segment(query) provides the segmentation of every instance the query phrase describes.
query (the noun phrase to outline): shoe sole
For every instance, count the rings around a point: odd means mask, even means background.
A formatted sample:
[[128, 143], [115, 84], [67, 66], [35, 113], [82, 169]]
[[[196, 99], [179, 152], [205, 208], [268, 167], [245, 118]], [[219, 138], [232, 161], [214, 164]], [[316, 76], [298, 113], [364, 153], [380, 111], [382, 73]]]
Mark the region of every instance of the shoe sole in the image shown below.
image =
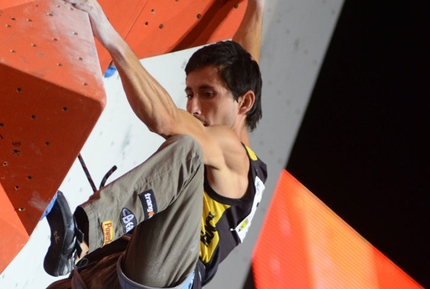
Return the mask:
[[44, 269], [49, 274], [56, 277], [65, 275], [71, 272], [74, 267], [74, 258], [73, 254], [76, 246], [75, 227], [72, 213], [66, 199], [65, 198], [61, 191], [58, 191], [56, 200], [50, 212], [46, 217], [50, 227], [51, 232], [51, 236], [50, 238], [51, 242], [44, 260]]

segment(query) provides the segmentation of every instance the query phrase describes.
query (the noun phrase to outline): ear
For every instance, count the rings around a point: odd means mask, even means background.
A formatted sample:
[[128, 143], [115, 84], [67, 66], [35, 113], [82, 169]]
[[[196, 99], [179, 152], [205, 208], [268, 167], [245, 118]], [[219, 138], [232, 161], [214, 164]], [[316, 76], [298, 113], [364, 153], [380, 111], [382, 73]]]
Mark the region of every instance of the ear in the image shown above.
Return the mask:
[[246, 91], [243, 95], [239, 97], [238, 101], [239, 105], [239, 114], [243, 114], [246, 115], [249, 110], [253, 107], [255, 100], [255, 95], [253, 91], [251, 90]]

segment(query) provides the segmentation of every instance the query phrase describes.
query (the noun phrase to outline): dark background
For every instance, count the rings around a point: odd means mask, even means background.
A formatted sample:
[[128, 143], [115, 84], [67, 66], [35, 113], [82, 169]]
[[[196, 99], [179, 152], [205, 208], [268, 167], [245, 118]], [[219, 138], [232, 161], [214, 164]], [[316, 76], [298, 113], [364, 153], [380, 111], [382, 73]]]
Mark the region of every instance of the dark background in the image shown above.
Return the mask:
[[372, 1], [346, 0], [291, 155], [286, 169], [361, 235], [425, 288], [430, 288], [430, 135], [430, 56], [430, 16], [429, 1]]

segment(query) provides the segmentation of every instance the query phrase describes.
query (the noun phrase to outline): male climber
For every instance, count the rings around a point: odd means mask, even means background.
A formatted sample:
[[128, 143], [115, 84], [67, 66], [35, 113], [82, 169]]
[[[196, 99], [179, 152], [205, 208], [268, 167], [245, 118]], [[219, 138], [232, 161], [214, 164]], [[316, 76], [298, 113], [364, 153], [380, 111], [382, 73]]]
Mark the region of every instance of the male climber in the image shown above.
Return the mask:
[[[44, 261], [45, 271], [54, 276], [70, 274], [69, 278], [52, 283], [50, 288], [200, 288], [213, 278], [219, 265], [236, 246], [243, 242], [261, 198], [267, 176], [266, 166], [249, 147], [249, 131], [253, 130], [261, 117], [261, 77], [258, 64], [260, 53], [261, 30], [264, 0], [249, 0], [244, 18], [232, 41], [219, 42], [202, 48], [193, 54], [186, 67], [186, 111], [176, 107], [170, 96], [144, 68], [126, 43], [113, 28], [96, 0], [65, 0], [72, 5], [88, 13], [95, 36], [110, 53], [117, 68], [128, 100], [134, 112], [151, 131], [165, 137], [165, 142], [148, 160], [94, 194], [72, 214], [61, 192], [47, 217], [51, 230], [51, 243]], [[109, 249], [116, 243], [130, 235], [126, 250]], [[100, 250], [104, 252], [97, 262], [84, 263]]]

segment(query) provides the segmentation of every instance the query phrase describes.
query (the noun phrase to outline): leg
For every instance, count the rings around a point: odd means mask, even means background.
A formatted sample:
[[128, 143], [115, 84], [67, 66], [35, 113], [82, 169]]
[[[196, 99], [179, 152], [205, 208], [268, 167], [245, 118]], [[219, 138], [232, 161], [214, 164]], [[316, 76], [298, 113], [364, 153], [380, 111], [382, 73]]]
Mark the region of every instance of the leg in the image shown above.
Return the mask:
[[126, 276], [136, 282], [153, 287], [168, 287], [175, 286], [182, 282], [195, 268], [198, 258], [200, 249], [199, 244], [203, 197], [203, 165], [201, 165], [201, 169], [197, 171], [198, 175], [184, 187], [184, 191], [178, 197], [170, 206], [152, 218], [144, 222], [138, 226], [132, 236], [129, 246], [126, 251], [122, 265], [122, 269]]
[[90, 251], [102, 246], [110, 240], [117, 239], [136, 223], [137, 224], [122, 264], [122, 268], [126, 276], [136, 282], [153, 287], [169, 287], [181, 283], [194, 270], [199, 254], [199, 234], [201, 222], [201, 218], [203, 187], [203, 169], [202, 152], [198, 143], [192, 138], [188, 136], [175, 136], [168, 139], [152, 157], [116, 181], [99, 191], [77, 210], [85, 213], [88, 219], [89, 231], [88, 239]]

